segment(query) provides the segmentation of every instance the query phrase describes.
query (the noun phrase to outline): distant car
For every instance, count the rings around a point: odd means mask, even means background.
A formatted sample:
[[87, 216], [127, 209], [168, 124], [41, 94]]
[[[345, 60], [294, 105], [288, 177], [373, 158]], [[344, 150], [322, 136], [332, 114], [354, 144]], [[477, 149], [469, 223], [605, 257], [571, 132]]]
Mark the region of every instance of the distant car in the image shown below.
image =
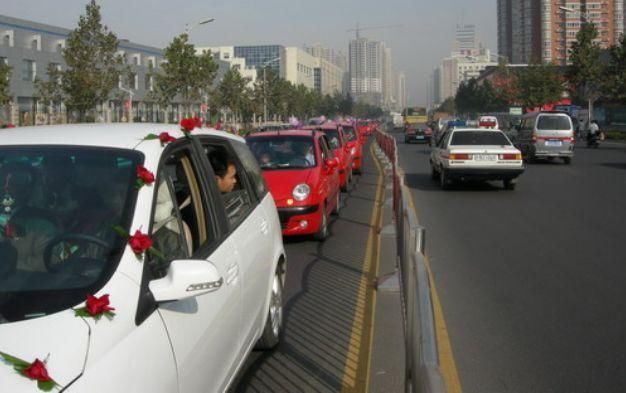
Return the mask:
[[302, 127], [305, 130], [316, 130], [322, 132], [327, 136], [329, 145], [334, 155], [339, 161], [339, 175], [341, 190], [343, 191], [347, 191], [348, 187], [352, 182], [352, 173], [353, 157], [351, 153], [351, 148], [349, 147], [341, 126], [337, 123], [331, 122], [327, 122], [323, 124], [316, 126], [311, 125]]
[[267, 132], [249, 135], [246, 140], [262, 169], [264, 178], [278, 208], [283, 236], [312, 235], [319, 240], [324, 240], [328, 235], [329, 214], [339, 212], [342, 204], [338, 168], [338, 160], [334, 158], [326, 137], [323, 133], [315, 131], [291, 131]]
[[478, 121], [478, 128], [495, 129], [499, 129], [499, 126], [497, 117], [493, 116], [481, 116]]
[[[0, 351], [34, 365], [37, 358], [44, 362], [49, 375], [62, 391], [106, 393], [115, 392], [226, 392], [253, 347], [270, 348], [278, 344], [283, 324], [282, 299], [286, 263], [277, 211], [254, 158], [242, 138], [227, 133], [195, 129], [189, 139], [175, 125], [118, 123], [27, 127], [4, 131], [0, 149], [0, 178], [4, 187], [5, 207], [0, 214]], [[15, 393], [38, 391], [36, 382], [16, 372], [5, 357], [0, 363], [1, 391]], [[221, 194], [209, 155], [226, 156], [229, 170], [236, 169], [234, 188]], [[114, 308], [115, 316], [94, 319], [90, 316], [105, 311], [107, 306]], [[162, 142], [153, 136], [162, 131], [169, 131]], [[34, 376], [44, 376], [41, 370], [32, 369]]]
[[523, 173], [524, 169], [521, 152], [515, 148], [503, 132], [499, 130], [471, 129], [455, 128], [445, 132], [440, 139], [432, 149], [430, 159], [431, 171], [433, 180], [438, 180], [442, 189], [447, 189], [455, 181], [484, 180], [501, 180], [505, 189], [510, 190], [515, 189], [517, 177]]
[[406, 144], [410, 143], [414, 141], [420, 143], [430, 143], [432, 136], [432, 130], [426, 125], [405, 125], [404, 139]]
[[574, 128], [571, 118], [567, 113], [561, 112], [536, 112], [523, 115], [521, 124], [518, 128], [517, 136], [515, 140], [515, 144], [522, 152], [526, 160], [531, 162], [539, 158], [552, 159], [557, 158], [561, 158], [565, 164], [570, 164], [574, 156], [574, 149], [575, 141]]
[[342, 130], [347, 140], [347, 145], [353, 158], [352, 169], [353, 173], [361, 174], [363, 150], [364, 137], [361, 137], [357, 132], [353, 122], [344, 122], [339, 124], [341, 124]]

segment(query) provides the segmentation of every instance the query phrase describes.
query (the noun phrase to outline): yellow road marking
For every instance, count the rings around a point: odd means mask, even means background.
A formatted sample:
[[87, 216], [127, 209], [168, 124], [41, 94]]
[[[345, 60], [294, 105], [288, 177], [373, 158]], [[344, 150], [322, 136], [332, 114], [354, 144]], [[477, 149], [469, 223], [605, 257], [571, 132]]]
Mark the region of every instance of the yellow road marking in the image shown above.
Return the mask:
[[[462, 390], [454, 357], [448, 334], [448, 332], [444, 318], [433, 275], [429, 258], [425, 255], [425, 264], [429, 277], [435, 322], [435, 326], [439, 360], [441, 373], [447, 388], [447, 393], [460, 393]], [[415, 212], [417, 218], [418, 214], [411, 193], [409, 192], [408, 204]]]
[[[384, 190], [382, 186], [382, 169], [378, 161], [374, 159], [378, 169], [377, 191], [369, 223], [370, 227], [363, 265], [363, 273], [360, 280], [357, 295], [357, 300], [351, 328], [350, 340], [343, 372], [341, 393], [367, 392], [369, 388], [370, 359], [373, 340], [374, 313], [376, 301], [376, 295], [372, 283], [378, 271], [378, 252], [380, 244], [380, 238], [378, 231], [382, 218], [381, 209]], [[368, 337], [369, 341], [363, 349], [362, 345], [362, 337]], [[369, 323], [365, 325], [365, 319], [368, 314], [370, 318]], [[372, 145], [369, 153], [374, 157]], [[362, 350], [367, 353], [361, 354]]]

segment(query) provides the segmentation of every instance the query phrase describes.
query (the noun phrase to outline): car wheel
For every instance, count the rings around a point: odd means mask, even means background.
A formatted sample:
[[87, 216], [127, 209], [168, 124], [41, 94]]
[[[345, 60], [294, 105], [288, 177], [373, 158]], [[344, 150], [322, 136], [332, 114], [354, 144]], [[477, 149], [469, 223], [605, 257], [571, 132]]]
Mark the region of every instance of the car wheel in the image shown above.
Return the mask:
[[563, 157], [563, 160], [566, 165], [570, 165], [572, 160], [571, 157]]
[[257, 349], [266, 350], [274, 348], [278, 344], [283, 327], [283, 281], [282, 277], [281, 266], [279, 265], [274, 275], [272, 283], [268, 313], [263, 332], [255, 347]]
[[321, 214], [320, 224], [318, 230], [314, 235], [315, 239], [322, 242], [325, 241], [328, 236], [328, 226], [325, 208], [323, 208]]
[[341, 192], [337, 192], [336, 203], [336, 205], [332, 212], [333, 215], [339, 215], [339, 213], [341, 209], [343, 200]]
[[515, 190], [516, 186], [516, 182], [515, 182], [511, 179], [505, 179], [507, 180], [503, 180], [503, 188], [506, 190]]
[[449, 189], [450, 185], [450, 181], [448, 177], [443, 169], [440, 169], [439, 173], [439, 177], [440, 185], [443, 190], [445, 190]]

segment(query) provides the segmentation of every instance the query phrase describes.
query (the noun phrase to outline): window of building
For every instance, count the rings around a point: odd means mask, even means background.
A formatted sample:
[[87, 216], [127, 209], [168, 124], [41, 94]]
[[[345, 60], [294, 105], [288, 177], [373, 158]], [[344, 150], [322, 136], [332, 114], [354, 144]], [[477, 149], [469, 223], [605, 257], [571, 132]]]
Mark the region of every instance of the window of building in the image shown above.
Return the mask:
[[36, 76], [36, 65], [35, 61], [31, 60], [23, 60], [22, 62], [21, 79], [24, 81], [30, 81], [30, 82], [34, 81], [34, 80]]
[[144, 86], [145, 90], [148, 91], [153, 91], [153, 77], [147, 75], [144, 80], [145, 81]]
[[12, 47], [14, 46], [13, 35], [13, 31], [6, 31], [2, 38], [2, 45], [8, 47]]
[[139, 89], [139, 78], [138, 74], [134, 74], [133, 79], [133, 87], [135, 90]]

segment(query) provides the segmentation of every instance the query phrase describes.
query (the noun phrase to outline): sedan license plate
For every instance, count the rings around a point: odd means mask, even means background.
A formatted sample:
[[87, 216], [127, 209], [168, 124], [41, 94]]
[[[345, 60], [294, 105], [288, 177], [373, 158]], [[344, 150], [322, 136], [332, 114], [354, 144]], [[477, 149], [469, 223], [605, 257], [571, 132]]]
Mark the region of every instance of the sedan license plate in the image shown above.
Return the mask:
[[474, 160], [479, 161], [496, 161], [497, 157], [496, 155], [488, 154], [474, 154]]
[[562, 146], [562, 142], [558, 140], [547, 140], [545, 143], [546, 146], [551, 146], [558, 147]]
[[417, 139], [421, 139], [419, 140], [424, 139], [424, 136], [420, 135], [415, 138]]

